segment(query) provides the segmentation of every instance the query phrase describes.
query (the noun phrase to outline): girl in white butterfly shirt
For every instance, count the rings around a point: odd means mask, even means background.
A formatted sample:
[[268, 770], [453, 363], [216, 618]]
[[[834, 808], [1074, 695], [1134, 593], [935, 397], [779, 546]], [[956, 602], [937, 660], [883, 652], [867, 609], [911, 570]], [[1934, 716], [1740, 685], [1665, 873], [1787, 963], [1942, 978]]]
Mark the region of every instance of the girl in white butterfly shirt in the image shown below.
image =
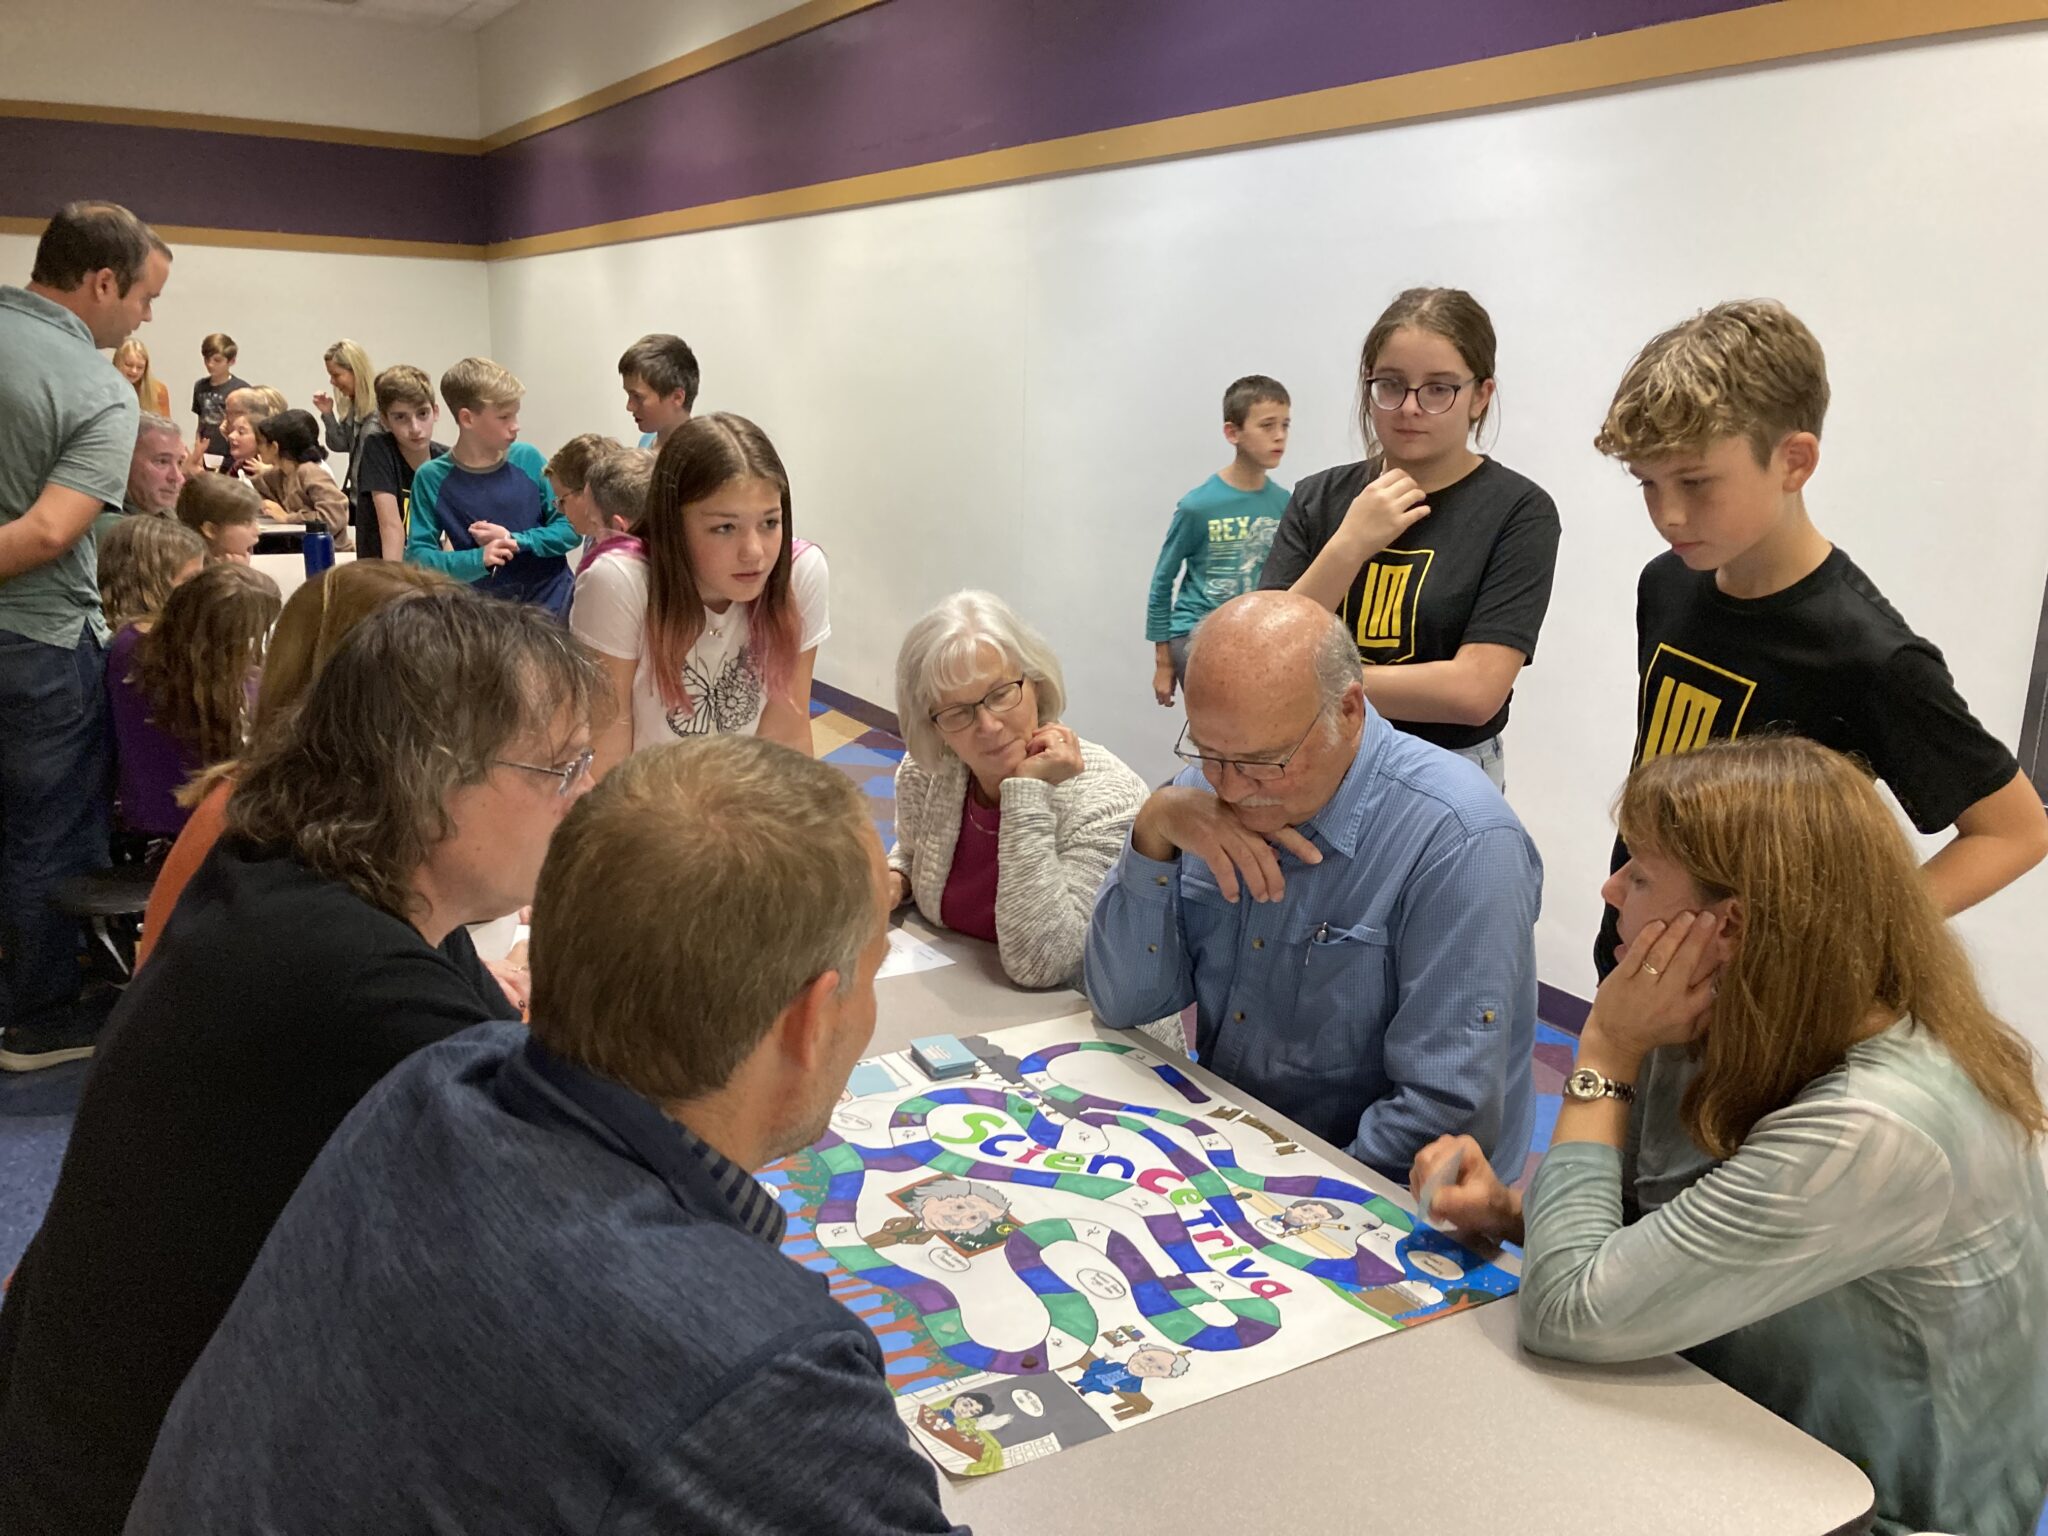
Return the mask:
[[631, 534], [610, 536], [592, 548], [576, 578], [570, 628], [599, 654], [626, 709], [594, 741], [596, 778], [634, 751], [682, 737], [716, 733], [754, 734], [812, 753], [808, 702], [817, 649], [829, 635], [829, 573], [822, 550], [791, 536], [788, 476], [765, 432], [741, 416], [717, 412], [680, 426], [661, 447], [644, 516]]

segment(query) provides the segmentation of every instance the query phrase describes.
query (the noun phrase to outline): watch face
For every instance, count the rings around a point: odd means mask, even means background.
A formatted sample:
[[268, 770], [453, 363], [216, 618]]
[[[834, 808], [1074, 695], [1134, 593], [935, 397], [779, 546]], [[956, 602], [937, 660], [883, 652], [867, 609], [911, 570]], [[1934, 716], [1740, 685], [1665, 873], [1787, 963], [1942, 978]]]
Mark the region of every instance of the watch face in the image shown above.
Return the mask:
[[1577, 1068], [1565, 1079], [1565, 1093], [1575, 1100], [1587, 1100], [1596, 1099], [1603, 1096], [1605, 1084], [1600, 1074], [1588, 1068]]

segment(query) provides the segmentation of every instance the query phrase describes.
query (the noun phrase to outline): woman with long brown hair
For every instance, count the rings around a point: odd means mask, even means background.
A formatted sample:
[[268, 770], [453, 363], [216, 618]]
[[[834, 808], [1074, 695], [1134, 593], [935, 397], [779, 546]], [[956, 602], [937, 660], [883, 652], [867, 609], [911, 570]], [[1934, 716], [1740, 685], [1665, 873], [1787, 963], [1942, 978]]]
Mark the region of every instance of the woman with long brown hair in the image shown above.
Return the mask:
[[756, 734], [808, 753], [812, 750], [808, 705], [817, 648], [829, 635], [828, 572], [822, 550], [793, 537], [788, 476], [766, 433], [745, 418], [718, 412], [677, 426], [661, 445], [644, 516], [632, 533], [601, 540], [577, 577], [570, 628], [601, 655], [622, 708], [596, 742], [596, 778], [637, 749], [682, 737], [722, 733]]
[[[1520, 1336], [1532, 1353], [1592, 1361], [1631, 1361], [1677, 1350], [1858, 1463], [1877, 1488], [1878, 1530], [2031, 1534], [2048, 1490], [2048, 1193], [2038, 1152], [2048, 1121], [2028, 1045], [1990, 1011], [1892, 813], [1858, 765], [1804, 738], [1748, 738], [1649, 761], [1629, 778], [1617, 816], [1632, 857], [1607, 883], [1626, 948], [1589, 1014], [1551, 1149], [1524, 1200], [1501, 1186], [1474, 1146], [1440, 1140], [1416, 1160], [1418, 1186], [1460, 1159], [1454, 1183], [1433, 1199], [1433, 1216], [1471, 1236], [1526, 1241]], [[1718, 1163], [1690, 1186], [1624, 1226], [1634, 1187], [1632, 1150], [1671, 1106], [1628, 1106], [1646, 1054], [1657, 1049], [1688, 1051], [1697, 1069], [1674, 1114], [1687, 1135]]]

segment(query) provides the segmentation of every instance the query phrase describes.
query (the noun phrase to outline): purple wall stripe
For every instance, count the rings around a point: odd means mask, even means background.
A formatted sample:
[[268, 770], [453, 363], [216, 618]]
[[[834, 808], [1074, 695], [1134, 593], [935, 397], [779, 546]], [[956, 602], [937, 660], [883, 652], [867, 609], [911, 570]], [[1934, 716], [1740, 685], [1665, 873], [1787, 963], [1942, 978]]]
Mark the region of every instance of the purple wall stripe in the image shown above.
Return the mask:
[[121, 202], [155, 224], [315, 235], [476, 244], [483, 242], [489, 189], [478, 157], [172, 128], [0, 117], [0, 216], [46, 218], [66, 201], [90, 196]]
[[490, 239], [511, 240], [1402, 74], [1767, 3], [1761, 0], [1465, 0], [1455, 6], [1419, 5], [1410, 0], [1286, 0], [1275, 5], [1216, 0], [894, 0], [493, 153]]

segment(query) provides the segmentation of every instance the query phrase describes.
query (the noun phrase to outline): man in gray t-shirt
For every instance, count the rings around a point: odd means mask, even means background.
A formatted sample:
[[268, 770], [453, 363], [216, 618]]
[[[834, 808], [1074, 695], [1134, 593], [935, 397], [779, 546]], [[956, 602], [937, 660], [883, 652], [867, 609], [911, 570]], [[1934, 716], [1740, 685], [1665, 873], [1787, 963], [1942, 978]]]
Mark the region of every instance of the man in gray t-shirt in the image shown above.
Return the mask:
[[168, 277], [170, 254], [163, 242], [128, 210], [107, 202], [77, 202], [60, 209], [40, 239], [28, 287], [0, 286], [0, 722], [0, 1027], [0, 1068], [22, 1071], [90, 1055], [98, 1022], [76, 1007], [80, 986], [78, 925], [52, 909], [48, 897], [60, 880], [107, 864], [110, 749], [102, 651], [107, 635], [99, 604], [93, 522], [104, 507], [121, 505], [136, 439], [137, 396], [98, 349], [116, 347], [146, 320]]

